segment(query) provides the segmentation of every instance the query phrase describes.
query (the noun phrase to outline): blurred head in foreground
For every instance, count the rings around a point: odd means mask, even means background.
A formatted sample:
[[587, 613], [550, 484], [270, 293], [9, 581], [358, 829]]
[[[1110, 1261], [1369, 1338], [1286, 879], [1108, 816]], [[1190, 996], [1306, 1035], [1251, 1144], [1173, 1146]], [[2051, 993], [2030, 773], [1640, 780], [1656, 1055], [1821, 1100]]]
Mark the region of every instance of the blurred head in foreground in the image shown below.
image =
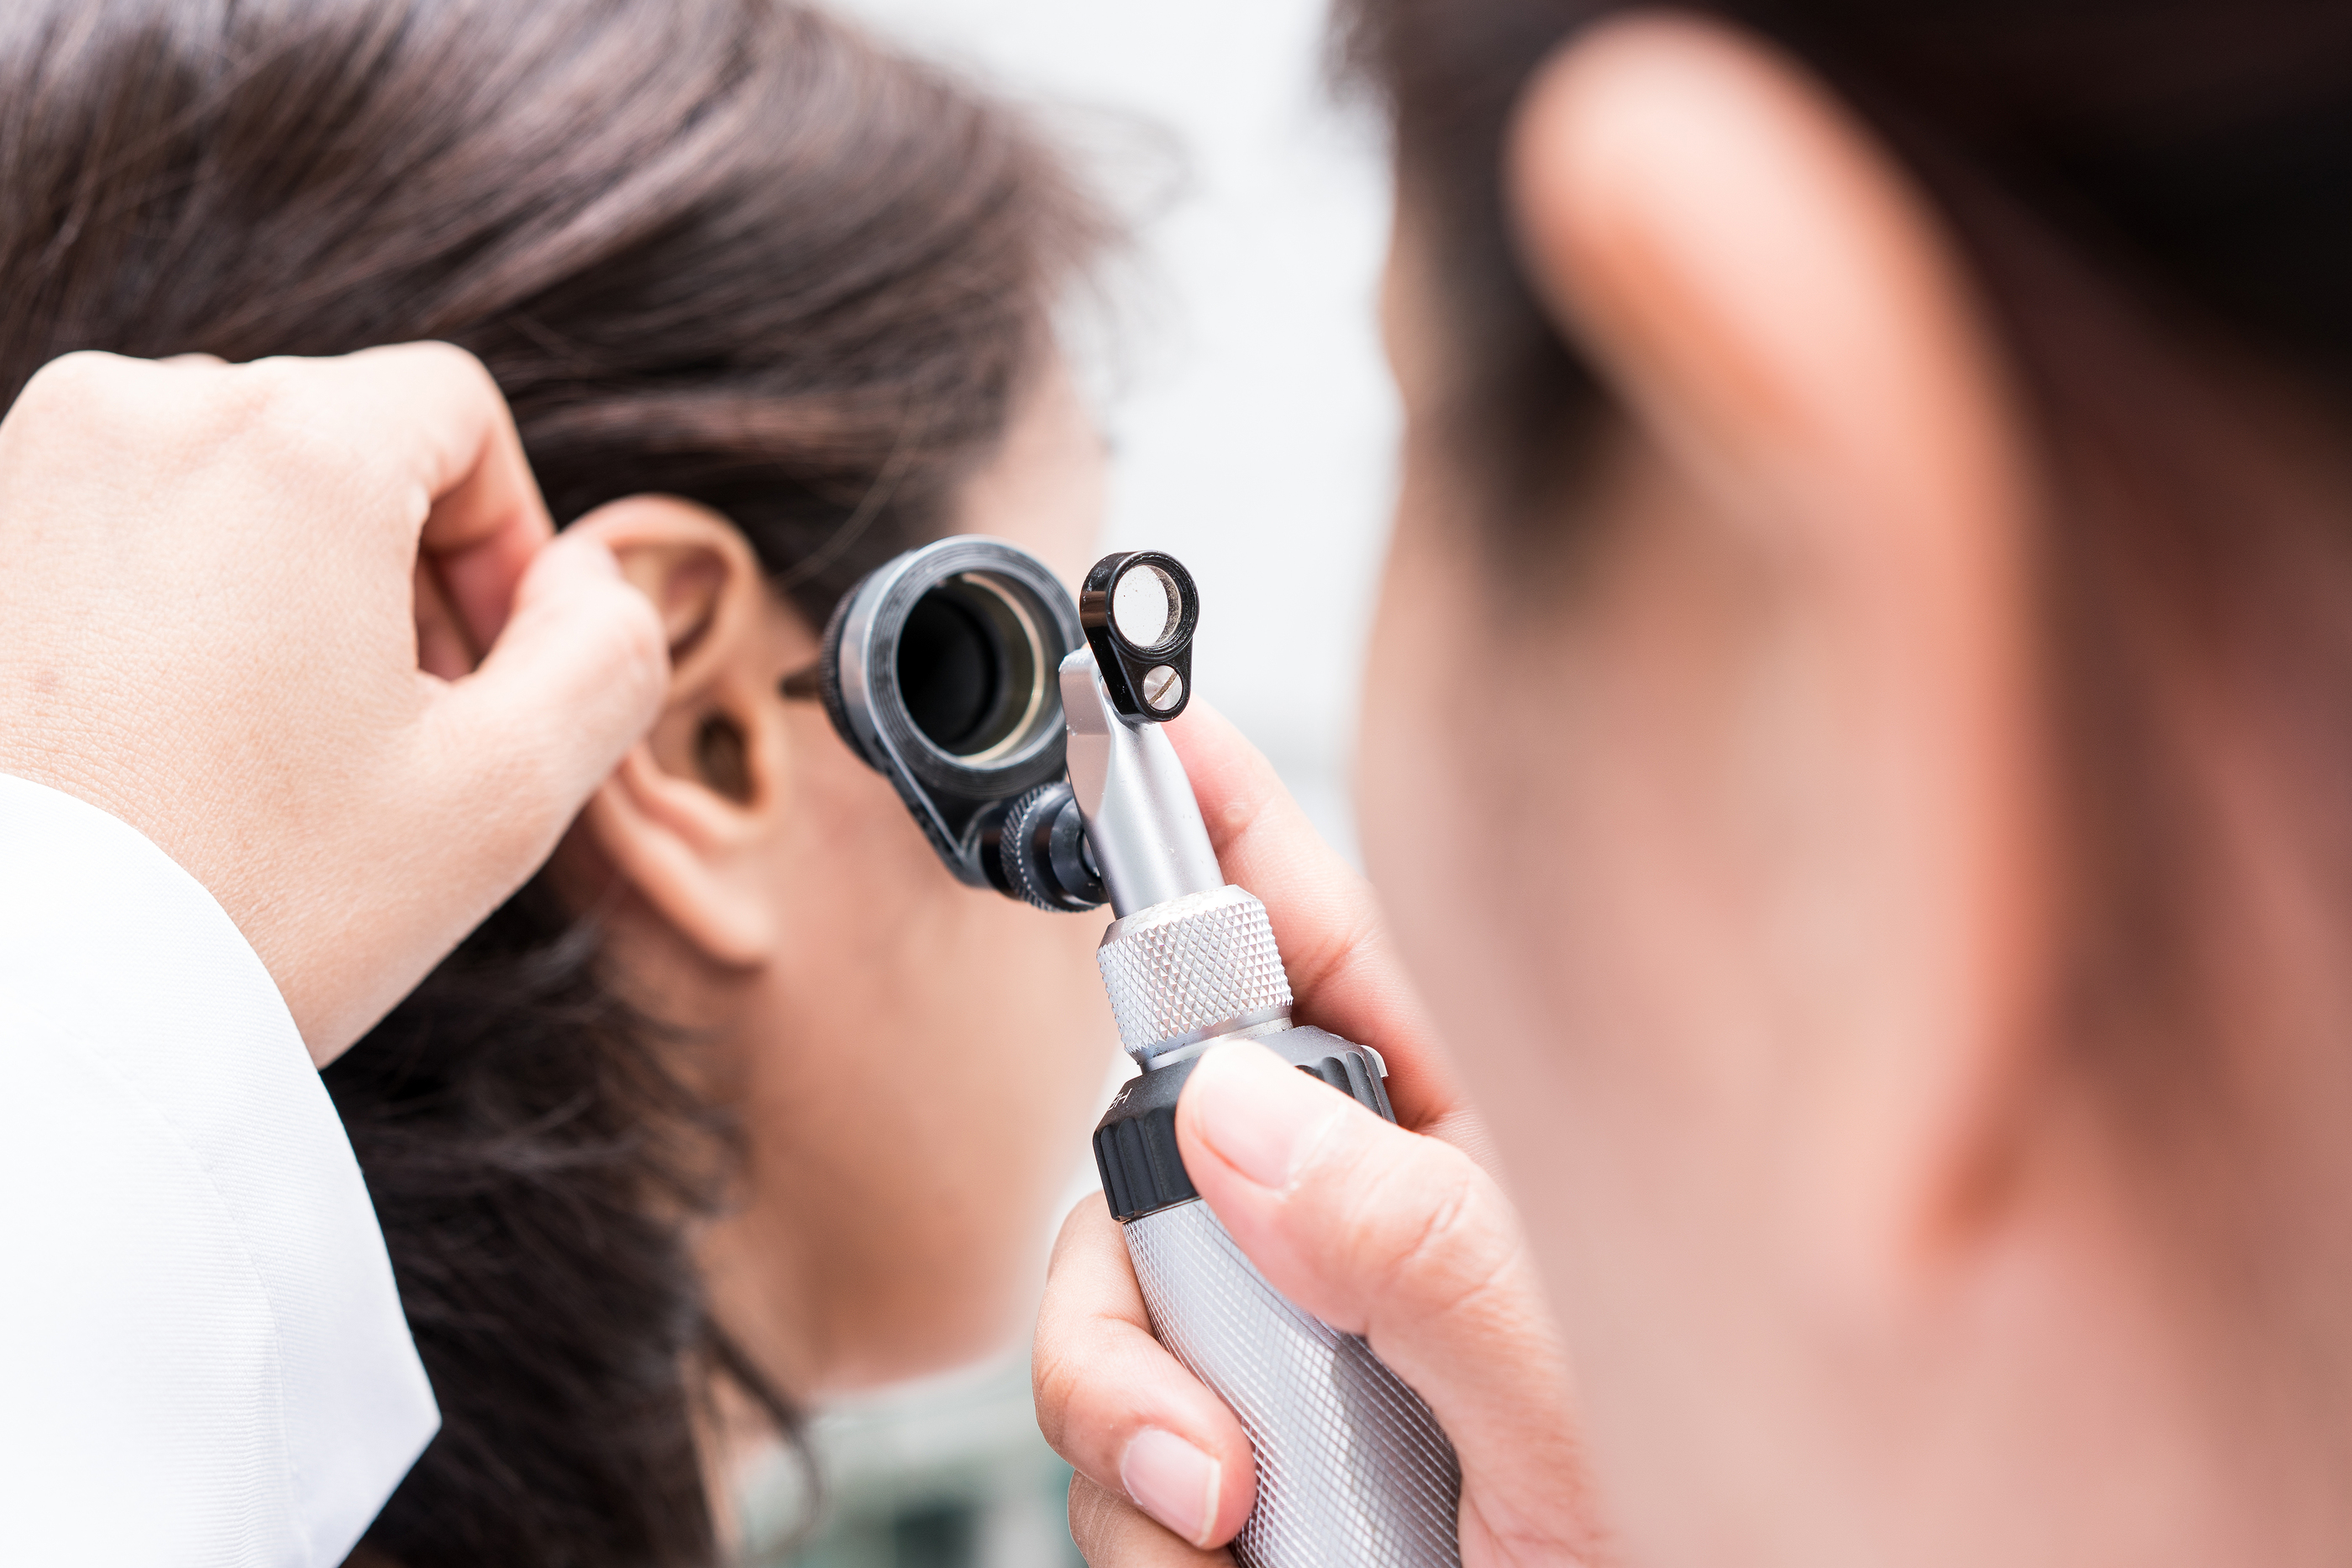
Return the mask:
[[1787, 2], [1658, 11], [1550, 0], [1351, 0], [1342, 27], [1348, 69], [1392, 115], [1400, 198], [1385, 323], [1410, 421], [1403, 496], [1369, 688], [1361, 791], [1368, 855], [1412, 958], [1492, 1115], [1575, 1350], [1601, 1502], [1631, 1563], [2342, 1562], [2352, 1542], [2352, 20], [2341, 7], [2263, 3]]
[[[1097, 519], [1101, 446], [1063, 371], [1048, 321], [1105, 234], [1099, 217], [1020, 117], [800, 5], [761, 0], [24, 0], [0, 21], [0, 402], [58, 353], [320, 355], [436, 337], [473, 350], [499, 382], [557, 522], [598, 531], [667, 620], [675, 681], [667, 714], [591, 805], [550, 868], [327, 1074], [372, 1190], [445, 1427], [368, 1536], [372, 1563], [681, 1565], [714, 1560], [715, 1389], [768, 1406], [969, 1358], [1016, 1329], [1055, 1201], [1102, 1090], [1111, 1032], [1090, 956], [1101, 922], [1034, 913], [948, 877], [886, 781], [852, 758], [816, 705], [780, 696], [844, 587], [910, 543], [967, 528], [1009, 536], [1076, 578]], [[420, 581], [420, 661], [456, 676], [474, 655]]]

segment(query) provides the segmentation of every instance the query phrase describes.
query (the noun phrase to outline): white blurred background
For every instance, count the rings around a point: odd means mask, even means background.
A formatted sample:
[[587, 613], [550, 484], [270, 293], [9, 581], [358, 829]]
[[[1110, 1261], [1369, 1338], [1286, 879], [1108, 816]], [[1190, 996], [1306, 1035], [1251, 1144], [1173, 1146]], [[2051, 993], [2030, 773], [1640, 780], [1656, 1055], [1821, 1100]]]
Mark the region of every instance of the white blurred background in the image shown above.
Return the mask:
[[[1353, 854], [1348, 779], [1361, 653], [1392, 491], [1396, 407], [1376, 340], [1374, 304], [1390, 212], [1380, 138], [1365, 118], [1333, 103], [1322, 72], [1326, 0], [833, 0], [837, 10], [1043, 112], [1096, 166], [1137, 230], [1135, 260], [1115, 279], [1106, 341], [1084, 344], [1116, 453], [1106, 548], [1167, 548], [1192, 569], [1204, 597], [1194, 685], [1266, 750], [1328, 838]], [[751, 1557], [808, 1568], [1055, 1568], [1076, 1563], [1061, 1515], [1066, 1473], [1043, 1447], [1029, 1415], [1025, 1347], [994, 1365], [821, 1412], [813, 1437], [831, 1498], [816, 1541], [788, 1557], [778, 1545], [805, 1502], [788, 1465], [772, 1466], [749, 1509]]]

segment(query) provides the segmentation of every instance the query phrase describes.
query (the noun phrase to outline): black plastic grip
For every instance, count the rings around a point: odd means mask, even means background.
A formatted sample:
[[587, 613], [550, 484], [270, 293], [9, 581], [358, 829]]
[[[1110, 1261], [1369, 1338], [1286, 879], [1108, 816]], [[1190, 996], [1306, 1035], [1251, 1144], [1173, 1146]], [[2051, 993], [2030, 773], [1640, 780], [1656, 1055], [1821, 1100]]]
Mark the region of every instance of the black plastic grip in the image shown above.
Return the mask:
[[[1198, 1197], [1178, 1151], [1174, 1123], [1175, 1108], [1183, 1084], [1200, 1058], [1196, 1056], [1144, 1072], [1123, 1085], [1094, 1133], [1093, 1146], [1108, 1204], [1121, 1223]], [[1299, 1069], [1347, 1094], [1391, 1123], [1395, 1122], [1377, 1059], [1362, 1048], [1318, 1028], [1292, 1028], [1256, 1039]]]

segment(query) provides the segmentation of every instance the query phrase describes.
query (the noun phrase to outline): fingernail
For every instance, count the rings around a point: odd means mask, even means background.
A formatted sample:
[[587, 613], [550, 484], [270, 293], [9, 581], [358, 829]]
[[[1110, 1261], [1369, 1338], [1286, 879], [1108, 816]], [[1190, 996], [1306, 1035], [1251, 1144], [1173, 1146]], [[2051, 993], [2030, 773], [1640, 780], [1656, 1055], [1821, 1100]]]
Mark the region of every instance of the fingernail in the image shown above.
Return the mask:
[[1216, 1520], [1222, 1476], [1219, 1463], [1183, 1439], [1160, 1428], [1145, 1428], [1129, 1441], [1120, 1459], [1120, 1480], [1130, 1498], [1155, 1520], [1192, 1545], [1206, 1547]]
[[1312, 1147], [1345, 1104], [1321, 1085], [1255, 1042], [1234, 1042], [1206, 1052], [1183, 1089], [1183, 1098], [1192, 1103], [1198, 1132], [1214, 1153], [1258, 1185], [1277, 1189], [1288, 1186], [1302, 1155]]

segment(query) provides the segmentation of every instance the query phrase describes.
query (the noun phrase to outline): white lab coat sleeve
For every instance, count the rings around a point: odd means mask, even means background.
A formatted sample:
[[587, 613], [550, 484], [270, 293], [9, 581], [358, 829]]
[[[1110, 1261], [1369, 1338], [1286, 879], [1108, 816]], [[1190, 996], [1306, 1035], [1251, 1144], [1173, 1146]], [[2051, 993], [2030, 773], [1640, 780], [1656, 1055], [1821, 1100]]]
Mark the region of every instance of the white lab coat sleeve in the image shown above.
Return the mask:
[[437, 1414], [401, 1312], [380, 1229], [349, 1143], [277, 988], [235, 925], [205, 888], [141, 834], [89, 803], [23, 780], [0, 776], [0, 1563], [34, 1568], [328, 1565], [340, 1563], [436, 1428]]

